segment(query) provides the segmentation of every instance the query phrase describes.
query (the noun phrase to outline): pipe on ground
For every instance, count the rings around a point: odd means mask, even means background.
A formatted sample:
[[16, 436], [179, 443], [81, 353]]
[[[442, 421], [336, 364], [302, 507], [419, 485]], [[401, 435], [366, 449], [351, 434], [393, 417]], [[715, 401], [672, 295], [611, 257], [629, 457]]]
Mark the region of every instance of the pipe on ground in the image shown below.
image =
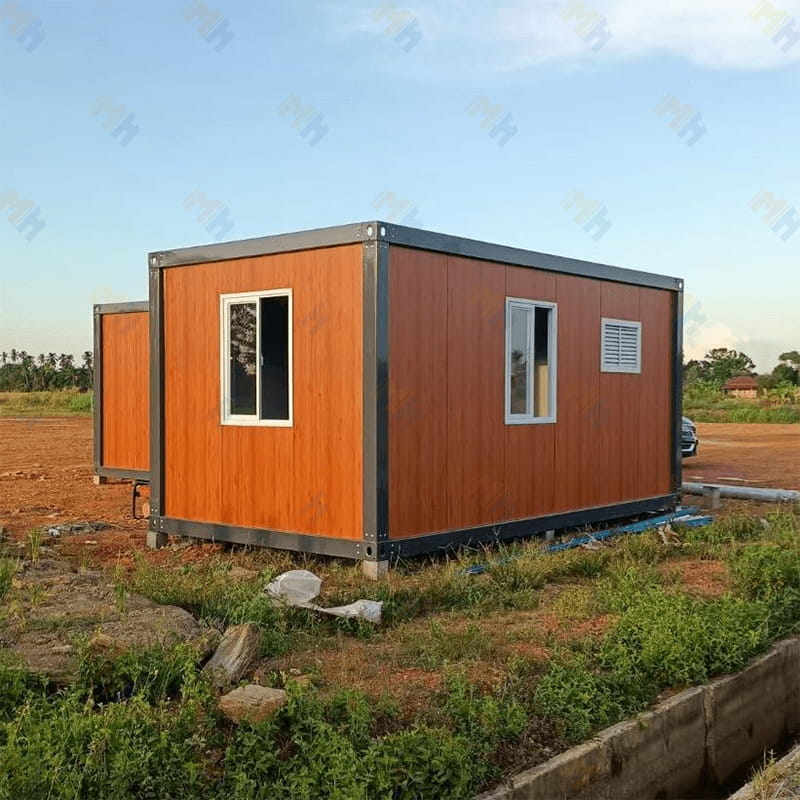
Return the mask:
[[719, 496], [723, 498], [754, 500], [766, 502], [800, 502], [800, 491], [796, 491], [771, 488], [763, 488], [745, 487], [714, 484], [690, 483], [682, 483], [682, 489], [685, 494], [704, 495], [704, 489], [719, 489]]

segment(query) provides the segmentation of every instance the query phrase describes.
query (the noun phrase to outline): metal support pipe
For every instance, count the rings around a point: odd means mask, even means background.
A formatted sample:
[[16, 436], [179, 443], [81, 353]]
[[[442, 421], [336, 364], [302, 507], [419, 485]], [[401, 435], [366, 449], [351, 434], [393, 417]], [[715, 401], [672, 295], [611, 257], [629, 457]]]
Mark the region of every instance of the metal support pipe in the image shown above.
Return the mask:
[[703, 495], [706, 490], [719, 490], [719, 497], [726, 498], [756, 500], [767, 502], [800, 502], [800, 491], [769, 488], [759, 488], [734, 486], [714, 484], [690, 483], [684, 482], [681, 487], [684, 493], [696, 495]]

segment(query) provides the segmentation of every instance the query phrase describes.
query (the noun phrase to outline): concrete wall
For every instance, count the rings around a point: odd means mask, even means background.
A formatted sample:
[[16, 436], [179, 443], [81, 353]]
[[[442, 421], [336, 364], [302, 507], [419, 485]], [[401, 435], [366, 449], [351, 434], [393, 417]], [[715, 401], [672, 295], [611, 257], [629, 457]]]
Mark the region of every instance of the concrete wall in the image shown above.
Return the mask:
[[692, 790], [703, 784], [721, 785], [747, 769], [762, 753], [800, 730], [800, 638], [779, 643], [743, 671], [676, 694], [635, 719], [608, 728], [589, 741], [534, 768], [512, 777], [507, 783], [477, 800], [661, 800], [692, 797]]

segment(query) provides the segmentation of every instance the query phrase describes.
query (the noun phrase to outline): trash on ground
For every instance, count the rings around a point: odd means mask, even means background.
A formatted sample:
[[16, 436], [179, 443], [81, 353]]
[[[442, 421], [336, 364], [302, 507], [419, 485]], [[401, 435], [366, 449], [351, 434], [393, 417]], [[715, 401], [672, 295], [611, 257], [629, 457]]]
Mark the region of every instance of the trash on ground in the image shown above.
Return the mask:
[[380, 625], [383, 601], [360, 600], [347, 605], [331, 608], [323, 608], [313, 602], [318, 596], [321, 590], [322, 582], [320, 578], [307, 570], [291, 570], [280, 575], [266, 587], [265, 592], [276, 604], [288, 606], [305, 608], [343, 618], [359, 618]]
[[51, 538], [59, 538], [66, 536], [93, 535], [100, 531], [111, 527], [107, 523], [99, 522], [78, 522], [76, 523], [67, 523], [49, 527], [47, 531]]
[[[699, 507], [689, 506], [665, 515], [661, 515], [630, 524], [581, 535], [566, 541], [544, 547], [545, 552], [558, 552], [574, 548], [597, 550], [604, 548], [606, 540], [618, 535], [628, 533], [640, 533], [651, 530], [663, 531], [661, 537], [664, 544], [678, 544], [677, 536], [670, 525], [693, 527], [698, 527], [710, 524], [713, 520], [713, 516], [697, 514]], [[461, 570], [461, 574], [470, 575], [481, 575], [493, 567], [505, 564], [518, 558], [513, 557], [491, 562], [472, 565]]]

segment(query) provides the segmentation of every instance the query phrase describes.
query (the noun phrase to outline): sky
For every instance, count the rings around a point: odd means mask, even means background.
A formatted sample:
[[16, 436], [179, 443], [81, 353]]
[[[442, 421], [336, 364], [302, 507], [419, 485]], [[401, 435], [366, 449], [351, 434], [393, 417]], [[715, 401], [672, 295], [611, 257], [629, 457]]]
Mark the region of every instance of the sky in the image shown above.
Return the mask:
[[583, 2], [453, 0], [317, 2], [154, 0], [0, 0], [0, 348], [80, 353], [92, 347], [92, 303], [147, 299], [147, 252], [315, 228], [377, 218], [523, 248], [681, 277], [686, 287], [685, 354], [692, 359], [719, 345], [741, 349], [768, 372], [781, 352], [800, 348], [800, 0], [669, 0], [590, 0]]

